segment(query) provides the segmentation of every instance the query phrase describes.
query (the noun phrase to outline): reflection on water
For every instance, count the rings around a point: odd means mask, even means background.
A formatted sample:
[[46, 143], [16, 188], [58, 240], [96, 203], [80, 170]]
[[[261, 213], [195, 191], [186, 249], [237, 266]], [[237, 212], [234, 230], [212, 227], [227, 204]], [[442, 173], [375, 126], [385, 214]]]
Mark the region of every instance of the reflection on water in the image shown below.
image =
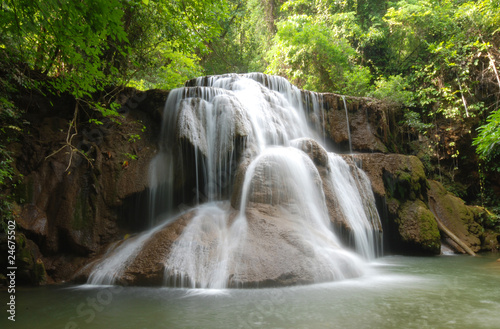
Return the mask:
[[[414, 258], [398, 256], [379, 258], [372, 265], [372, 272], [361, 278], [315, 285], [272, 289], [222, 290], [197, 290], [162, 288], [126, 288], [113, 286], [95, 287], [45, 287], [34, 289], [22, 289], [16, 292], [17, 312], [15, 328], [240, 328], [460, 328], [500, 328], [500, 263], [496, 263], [499, 254], [491, 254], [480, 257], [458, 256], [444, 256], [428, 258]], [[0, 328], [12, 328], [4, 315], [0, 321]]]

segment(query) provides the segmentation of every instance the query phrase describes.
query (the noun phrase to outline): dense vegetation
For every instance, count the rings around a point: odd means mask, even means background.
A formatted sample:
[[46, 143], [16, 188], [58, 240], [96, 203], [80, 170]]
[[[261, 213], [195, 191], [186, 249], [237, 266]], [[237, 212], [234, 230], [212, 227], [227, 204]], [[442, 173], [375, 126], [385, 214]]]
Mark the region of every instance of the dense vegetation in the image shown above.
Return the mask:
[[[398, 105], [404, 115], [402, 126], [408, 135], [407, 148], [399, 151], [416, 154], [429, 163], [428, 171], [443, 173], [452, 181], [462, 157], [453, 140], [444, 145], [437, 126], [462, 127], [458, 132], [475, 146], [480, 166], [481, 189], [468, 196], [473, 201], [497, 205], [499, 201], [489, 198], [487, 175], [500, 171], [500, 77], [500, 0], [467, 1], [461, 0], [424, 1], [416, 0], [393, 1], [373, 0], [214, 0], [91, 0], [81, 1], [59, 0], [2, 0], [0, 22], [0, 186], [12, 184], [15, 176], [7, 146], [24, 128], [22, 114], [12, 98], [16, 92], [35, 92], [72, 95], [76, 101], [75, 116], [80, 108], [87, 108], [87, 118], [98, 124], [103, 116], [117, 115], [109, 99], [124, 86], [132, 86], [140, 89], [177, 87], [190, 78], [205, 74], [258, 71], [284, 76], [300, 87], [317, 91], [378, 98]], [[445, 154], [452, 163], [451, 168], [432, 168]], [[2, 197], [4, 211], [10, 202]], [[108, 94], [95, 97], [101, 90], [107, 90]], [[457, 188], [457, 193], [468, 194]]]

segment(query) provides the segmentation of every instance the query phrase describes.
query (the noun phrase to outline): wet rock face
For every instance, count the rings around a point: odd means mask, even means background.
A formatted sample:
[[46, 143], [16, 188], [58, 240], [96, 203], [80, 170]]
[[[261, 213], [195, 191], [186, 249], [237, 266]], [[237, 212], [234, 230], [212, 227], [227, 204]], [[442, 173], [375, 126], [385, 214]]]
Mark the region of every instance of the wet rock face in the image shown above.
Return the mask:
[[314, 159], [323, 159], [317, 162], [327, 166], [326, 153], [320, 146], [306, 140], [309, 155], [294, 147], [274, 149], [270, 152], [264, 152], [251, 163], [241, 167], [240, 182], [234, 189], [240, 201], [232, 203], [238, 206], [244, 204], [245, 218], [241, 219], [240, 209], [235, 209], [228, 203], [223, 206], [212, 204], [203, 205], [191, 210], [171, 224], [151, 236], [133, 259], [114, 282], [125, 285], [165, 285], [199, 287], [261, 287], [293, 285], [335, 280], [360, 276], [364, 272], [356, 255], [345, 251], [329, 228], [328, 210], [321, 194], [323, 183], [317, 168], [327, 168], [314, 164]]
[[[62, 148], [61, 142], [66, 140], [68, 125], [66, 120], [48, 116], [32, 122], [29, 134], [25, 135], [20, 143], [21, 152], [16, 162], [16, 166], [25, 177], [17, 191], [21, 201], [18, 222], [23, 233], [39, 247], [48, 275], [56, 280], [68, 280], [82, 263], [80, 257], [84, 258], [100, 250], [102, 246], [120, 237], [120, 227], [127, 226], [120, 222], [124, 218], [119, 211], [125, 200], [129, 201], [139, 194], [146, 192], [148, 182], [146, 169], [156, 149], [155, 135], [157, 128], [154, 117], [158, 115], [158, 109], [142, 107], [141, 102], [146, 102], [146, 95], [131, 94], [123, 97], [122, 117], [117, 119], [120, 125], [104, 120], [104, 125], [96, 126], [84, 123], [78, 125], [79, 133], [72, 140], [73, 150], [68, 146]], [[160, 92], [162, 98], [166, 96], [164, 92]], [[66, 262], [67, 266], [61, 266], [61, 262]], [[93, 160], [88, 161], [82, 154]], [[153, 92], [149, 92], [149, 96], [154, 97]], [[68, 256], [63, 261], [61, 255]], [[64, 269], [74, 268], [72, 272]]]
[[[15, 254], [11, 255], [15, 257], [15, 264], [17, 268], [15, 280], [16, 285], [30, 285], [34, 286], [46, 284], [48, 279], [47, 275], [40, 251], [35, 243], [29, 239], [22, 233], [17, 233], [14, 241], [9, 239], [10, 243], [15, 242]], [[13, 250], [7, 247], [11, 245], [8, 243], [7, 234], [0, 235], [0, 250], [4, 255], [10, 255], [9, 251]], [[0, 266], [6, 269], [11, 265], [7, 264], [7, 256], [6, 256], [4, 260], [0, 260]], [[6, 286], [10, 286], [4, 275], [0, 275], [0, 282]]]
[[165, 284], [165, 279], [164, 274], [166, 261], [172, 246], [182, 233], [186, 226], [193, 217], [193, 212], [182, 216], [172, 224], [165, 227], [151, 237], [146, 243], [132, 263], [127, 267], [122, 275], [117, 279], [116, 283], [122, 285], [145, 286], [161, 286]]
[[[333, 266], [329, 263], [334, 258], [342, 259], [341, 255], [333, 251], [328, 256], [321, 253], [316, 244], [304, 238], [305, 234], [312, 233], [314, 229], [310, 223], [303, 224], [304, 220], [298, 213], [294, 213], [282, 207], [276, 207], [266, 204], [251, 203], [246, 212], [248, 224], [248, 229], [245, 239], [245, 244], [237, 251], [238, 257], [238, 263], [233, 264], [230, 274], [229, 287], [266, 287], [285, 286], [343, 279], [361, 276], [362, 272], [349, 257]], [[330, 240], [325, 239], [322, 244], [330, 249], [340, 251], [340, 247]], [[321, 239], [320, 234], [313, 239]]]
[[441, 245], [440, 238], [440, 233], [436, 222], [432, 213], [424, 202], [420, 200], [412, 202], [405, 202], [397, 206], [397, 202], [393, 199], [389, 201], [389, 208], [392, 213], [396, 213], [394, 220], [398, 227], [399, 238], [402, 249], [411, 254], [439, 254]]
[[291, 145], [305, 152], [314, 163], [318, 167], [326, 167], [328, 164], [328, 155], [326, 150], [314, 140], [310, 138], [302, 138], [292, 141]]

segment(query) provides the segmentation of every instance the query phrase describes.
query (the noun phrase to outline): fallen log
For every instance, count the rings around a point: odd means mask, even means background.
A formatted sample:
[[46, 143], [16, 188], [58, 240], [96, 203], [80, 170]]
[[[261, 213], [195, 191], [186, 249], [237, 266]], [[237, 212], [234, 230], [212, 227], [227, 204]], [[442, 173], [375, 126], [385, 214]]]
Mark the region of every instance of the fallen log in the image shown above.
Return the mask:
[[435, 219], [438, 225], [438, 229], [443, 232], [451, 239], [456, 243], [466, 252], [470, 255], [472, 256], [476, 256], [476, 255], [472, 249], [464, 242], [459, 238], [444, 225], [438, 217], [434, 214]]

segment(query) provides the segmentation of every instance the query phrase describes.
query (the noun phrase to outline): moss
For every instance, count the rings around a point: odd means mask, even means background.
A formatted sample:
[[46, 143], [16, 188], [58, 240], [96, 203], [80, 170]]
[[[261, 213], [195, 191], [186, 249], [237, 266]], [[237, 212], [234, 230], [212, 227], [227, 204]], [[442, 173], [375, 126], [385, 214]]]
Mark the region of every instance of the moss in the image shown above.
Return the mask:
[[484, 212], [484, 208], [467, 206], [464, 201], [450, 193], [446, 190], [442, 184], [436, 181], [428, 181], [431, 187], [429, 191], [431, 207], [446, 227], [465, 243], [475, 252], [479, 251], [484, 240], [484, 229], [480, 224]]
[[389, 197], [396, 198], [400, 200], [415, 200], [419, 199], [425, 202], [427, 199], [427, 181], [423, 166], [419, 159], [413, 156], [408, 156], [406, 157], [399, 157], [399, 161], [397, 161], [395, 170], [385, 171], [383, 178], [385, 187]]
[[401, 200], [412, 200], [421, 199], [421, 194], [422, 186], [421, 181], [419, 177], [414, 177], [411, 172], [401, 171], [396, 171], [394, 175], [389, 174], [384, 176], [385, 184], [386, 188], [388, 191], [389, 196], [394, 197]]
[[20, 273], [26, 273], [26, 275], [20, 277], [20, 282], [23, 282], [36, 285], [47, 283], [47, 275], [43, 261], [36, 256], [39, 252], [37, 247], [32, 241], [27, 239], [21, 232], [16, 235], [16, 264], [19, 269]]
[[412, 247], [415, 251], [425, 253], [438, 254], [440, 251], [440, 233], [433, 214], [427, 207], [425, 203], [420, 200], [414, 201], [407, 201], [399, 208], [397, 221], [399, 225], [399, 233], [402, 239], [402, 241]]
[[427, 209], [421, 208], [419, 219], [420, 237], [421, 241], [425, 248], [431, 251], [438, 251], [440, 248], [440, 233], [436, 222], [434, 216], [431, 211]]

